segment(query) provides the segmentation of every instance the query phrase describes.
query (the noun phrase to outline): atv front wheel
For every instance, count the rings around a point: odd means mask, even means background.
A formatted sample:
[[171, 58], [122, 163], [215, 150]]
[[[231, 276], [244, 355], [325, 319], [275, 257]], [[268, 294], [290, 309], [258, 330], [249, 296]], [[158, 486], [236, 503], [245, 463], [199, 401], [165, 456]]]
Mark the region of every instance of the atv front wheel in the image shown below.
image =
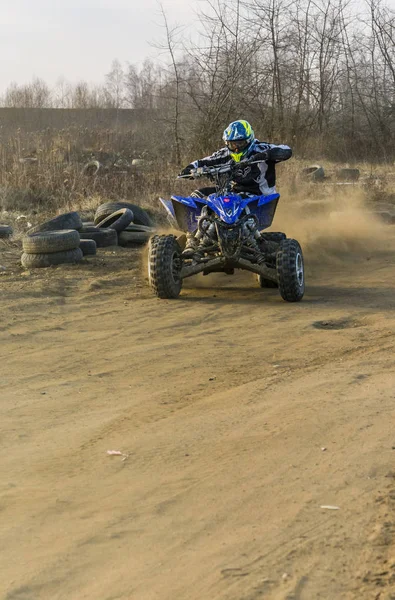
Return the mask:
[[154, 292], [159, 298], [166, 299], [172, 299], [177, 298], [180, 293], [182, 286], [182, 280], [180, 276], [182, 266], [181, 249], [174, 235], [161, 235], [159, 236], [153, 236], [149, 245], [148, 266], [148, 272], [149, 282]]
[[305, 285], [303, 256], [301, 248], [298, 242], [293, 239], [284, 239], [281, 243], [276, 256], [276, 266], [278, 278], [278, 283], [280, 294], [285, 301], [292, 302], [297, 302], [301, 300], [304, 294]]

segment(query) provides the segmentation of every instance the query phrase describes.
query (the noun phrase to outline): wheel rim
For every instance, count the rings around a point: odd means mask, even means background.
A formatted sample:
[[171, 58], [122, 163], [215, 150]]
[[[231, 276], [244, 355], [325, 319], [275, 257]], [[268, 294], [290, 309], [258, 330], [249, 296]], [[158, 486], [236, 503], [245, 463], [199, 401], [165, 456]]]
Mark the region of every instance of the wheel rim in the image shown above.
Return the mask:
[[300, 287], [302, 287], [304, 283], [304, 273], [303, 260], [302, 256], [299, 252], [296, 256], [296, 270], [297, 280]]

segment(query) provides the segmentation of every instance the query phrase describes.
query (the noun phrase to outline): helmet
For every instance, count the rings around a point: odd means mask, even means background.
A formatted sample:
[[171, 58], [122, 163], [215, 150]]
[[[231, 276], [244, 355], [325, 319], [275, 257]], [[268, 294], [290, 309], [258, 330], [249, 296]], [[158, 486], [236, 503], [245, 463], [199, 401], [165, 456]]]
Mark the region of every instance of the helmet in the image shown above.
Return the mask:
[[230, 151], [231, 156], [235, 162], [239, 162], [248, 152], [255, 138], [253, 129], [247, 121], [243, 120], [239, 120], [231, 123], [225, 130], [223, 135], [223, 139]]

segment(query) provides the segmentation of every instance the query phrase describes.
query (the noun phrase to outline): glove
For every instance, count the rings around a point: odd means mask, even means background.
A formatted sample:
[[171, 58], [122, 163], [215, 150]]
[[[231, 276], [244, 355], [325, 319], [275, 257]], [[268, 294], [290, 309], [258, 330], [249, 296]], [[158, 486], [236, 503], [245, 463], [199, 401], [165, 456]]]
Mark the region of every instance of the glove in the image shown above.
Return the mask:
[[260, 161], [260, 160], [264, 161], [268, 159], [269, 155], [268, 151], [263, 151], [252, 156], [252, 160], [255, 160]]
[[184, 176], [182, 177], [190, 176], [191, 174], [191, 172], [194, 167], [191, 165], [189, 165], [183, 169], [180, 173], [179, 176]]

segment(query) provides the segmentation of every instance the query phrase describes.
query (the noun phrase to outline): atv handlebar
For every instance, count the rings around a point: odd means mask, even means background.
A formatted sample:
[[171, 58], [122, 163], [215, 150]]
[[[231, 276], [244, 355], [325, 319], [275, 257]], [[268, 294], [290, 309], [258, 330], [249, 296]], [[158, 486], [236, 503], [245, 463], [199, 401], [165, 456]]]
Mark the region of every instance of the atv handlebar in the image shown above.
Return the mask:
[[244, 161], [239, 163], [220, 165], [217, 167], [210, 167], [208, 166], [198, 167], [194, 169], [191, 169], [190, 174], [184, 175], [178, 175], [176, 179], [196, 179], [200, 177], [207, 177], [229, 173], [236, 171], [240, 166], [249, 166], [254, 164], [258, 164], [267, 159], [261, 158], [260, 160], [256, 160]]
[[191, 169], [190, 173], [185, 175], [178, 175], [176, 179], [196, 179], [200, 177], [213, 176], [219, 174], [223, 174], [227, 173], [231, 171], [231, 165], [222, 165], [219, 167], [198, 167], [194, 169]]

